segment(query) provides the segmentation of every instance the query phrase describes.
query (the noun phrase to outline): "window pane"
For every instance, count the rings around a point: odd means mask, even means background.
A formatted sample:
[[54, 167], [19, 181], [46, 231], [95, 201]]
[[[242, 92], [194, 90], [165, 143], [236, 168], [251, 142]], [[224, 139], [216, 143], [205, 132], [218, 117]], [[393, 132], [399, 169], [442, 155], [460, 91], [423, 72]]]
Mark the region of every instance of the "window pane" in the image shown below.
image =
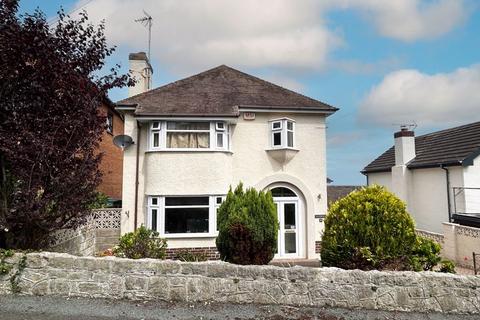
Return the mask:
[[152, 125], [152, 129], [159, 129], [160, 127], [160, 122], [153, 122]]
[[281, 127], [281, 122], [277, 121], [279, 122], [273, 122], [272, 125], [272, 129], [280, 129]]
[[182, 132], [167, 132], [167, 148], [210, 148], [210, 133]]
[[273, 144], [274, 146], [278, 146], [281, 145], [281, 132], [276, 132], [274, 133], [273, 134]]
[[295, 204], [291, 203], [286, 203], [284, 206], [284, 225], [285, 229], [296, 229]]
[[289, 147], [293, 147], [293, 132], [291, 131], [287, 131], [287, 146]]
[[151, 212], [152, 217], [151, 217], [152, 219], [151, 224], [152, 228], [151, 229], [155, 231], [157, 231], [157, 209], [152, 209]]
[[167, 129], [172, 130], [210, 130], [210, 123], [208, 122], [167, 122]]
[[160, 138], [159, 132], [154, 132], [153, 135], [153, 147], [159, 147], [159, 136]]
[[287, 188], [283, 187], [278, 187], [271, 190], [271, 192], [273, 197], [297, 197], [297, 195], [291, 190]]
[[221, 122], [217, 122], [216, 125], [216, 129], [222, 131], [225, 129], [225, 123]]
[[216, 202], [217, 204], [221, 204], [223, 201], [222, 197], [216, 197]]
[[293, 122], [289, 121], [287, 123], [287, 129], [289, 130], [293, 130]]
[[286, 231], [285, 236], [285, 253], [296, 253], [296, 233], [287, 233]]
[[178, 206], [197, 205], [209, 205], [209, 197], [167, 197], [165, 200], [165, 205], [168, 206]]
[[165, 208], [165, 233], [209, 233], [209, 208]]
[[219, 148], [223, 148], [224, 145], [223, 140], [223, 133], [218, 133], [217, 136], [217, 147]]
[[154, 197], [150, 199], [152, 200], [151, 201], [152, 205], [156, 205], [154, 206], [158, 205], [158, 198]]

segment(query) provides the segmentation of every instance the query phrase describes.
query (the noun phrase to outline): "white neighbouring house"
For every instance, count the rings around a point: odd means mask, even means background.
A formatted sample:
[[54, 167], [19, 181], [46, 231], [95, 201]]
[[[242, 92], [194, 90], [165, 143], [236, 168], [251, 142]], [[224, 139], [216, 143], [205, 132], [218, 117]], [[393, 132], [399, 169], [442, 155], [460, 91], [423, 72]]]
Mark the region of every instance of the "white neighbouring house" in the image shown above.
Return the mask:
[[327, 210], [326, 165], [326, 118], [339, 109], [223, 65], [155, 89], [140, 93], [139, 88], [149, 88], [151, 69], [145, 54], [130, 54], [132, 72], [140, 80], [131, 92], [139, 93], [117, 102], [117, 108], [125, 117], [125, 134], [133, 138], [134, 144], [124, 150], [122, 234], [133, 230], [143, 224], [159, 232], [160, 236], [168, 239], [169, 250], [201, 248], [215, 252], [216, 222], [216, 211], [222, 202], [229, 188], [243, 182], [246, 187], [254, 187], [260, 190], [271, 190], [277, 205], [280, 224], [278, 258], [317, 259], [316, 244], [320, 241], [322, 226], [319, 217], [325, 215]]
[[394, 135], [395, 142], [393, 146], [364, 168], [362, 173], [366, 175], [368, 185], [376, 184], [384, 186], [406, 202], [408, 211], [414, 218], [419, 229], [437, 233], [443, 233], [442, 222], [452, 222], [468, 226], [480, 227], [480, 122], [469, 124], [416, 137], [413, 132], [404, 128]]

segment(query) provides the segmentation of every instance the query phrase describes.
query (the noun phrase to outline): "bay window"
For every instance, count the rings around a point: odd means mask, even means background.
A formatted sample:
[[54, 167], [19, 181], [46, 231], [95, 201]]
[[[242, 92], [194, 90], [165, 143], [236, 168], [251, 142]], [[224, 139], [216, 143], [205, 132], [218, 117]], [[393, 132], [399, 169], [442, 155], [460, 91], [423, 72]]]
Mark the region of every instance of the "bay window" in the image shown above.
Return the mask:
[[187, 237], [210, 236], [215, 236], [217, 231], [216, 222], [216, 211], [221, 204], [224, 198], [221, 196], [170, 196], [166, 197], [152, 196], [148, 198], [148, 206], [147, 227], [159, 232], [162, 237]]
[[271, 148], [294, 148], [295, 124], [293, 120], [285, 118], [282, 119], [270, 120], [271, 134]]
[[229, 150], [228, 125], [224, 122], [174, 121], [153, 121], [150, 126], [149, 137], [150, 150]]

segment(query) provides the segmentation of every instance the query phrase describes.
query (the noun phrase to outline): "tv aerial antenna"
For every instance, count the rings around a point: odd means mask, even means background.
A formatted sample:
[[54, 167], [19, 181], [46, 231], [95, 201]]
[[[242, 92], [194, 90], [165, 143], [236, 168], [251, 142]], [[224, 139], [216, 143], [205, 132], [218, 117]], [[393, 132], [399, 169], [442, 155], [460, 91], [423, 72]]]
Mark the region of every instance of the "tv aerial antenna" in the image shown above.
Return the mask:
[[151, 60], [150, 54], [151, 52], [151, 30], [153, 22], [153, 18], [144, 10], [143, 9], [144, 16], [133, 21], [141, 23], [144, 26], [148, 28], [148, 59]]

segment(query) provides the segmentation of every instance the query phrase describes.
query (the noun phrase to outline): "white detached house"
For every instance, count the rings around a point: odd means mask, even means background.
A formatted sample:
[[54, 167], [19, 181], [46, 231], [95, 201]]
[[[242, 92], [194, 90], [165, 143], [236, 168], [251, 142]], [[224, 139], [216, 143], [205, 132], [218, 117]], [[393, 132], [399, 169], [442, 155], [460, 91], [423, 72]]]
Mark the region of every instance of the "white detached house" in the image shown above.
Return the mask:
[[161, 237], [167, 238], [170, 252], [180, 249], [205, 250], [214, 253], [217, 233], [216, 213], [230, 186], [235, 187], [240, 181], [247, 187], [254, 187], [260, 190], [271, 190], [276, 203], [280, 222], [278, 258], [317, 259], [316, 244], [321, 238], [321, 224], [318, 218], [327, 212], [326, 168], [326, 118], [338, 109], [331, 106], [223, 65], [149, 91], [151, 68], [144, 53], [130, 54], [131, 70], [140, 81], [130, 91], [135, 94], [117, 103], [117, 109], [125, 115], [125, 134], [133, 138], [134, 144], [124, 150], [122, 233], [130, 232], [142, 224], [159, 232]]

